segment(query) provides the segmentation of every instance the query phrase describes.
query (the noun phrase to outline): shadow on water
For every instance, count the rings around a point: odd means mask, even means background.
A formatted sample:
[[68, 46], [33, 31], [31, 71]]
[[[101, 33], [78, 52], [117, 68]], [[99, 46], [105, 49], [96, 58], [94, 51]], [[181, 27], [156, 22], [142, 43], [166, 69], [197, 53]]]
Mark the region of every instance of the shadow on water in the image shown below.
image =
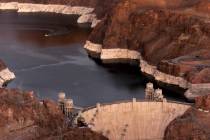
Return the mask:
[[131, 91], [139, 88], [140, 85], [143, 88], [145, 88], [147, 83], [150, 82], [151, 82], [155, 85], [154, 86], [155, 89], [160, 88], [163, 90], [163, 93], [166, 98], [170, 100], [173, 100], [183, 102], [188, 102], [184, 96], [183, 94], [186, 90], [183, 89], [176, 86], [174, 86], [170, 85], [155, 81], [154, 79], [149, 76], [144, 75], [146, 74], [141, 73], [138, 64], [117, 64], [119, 63], [113, 64], [103, 64], [101, 61], [101, 60], [89, 57], [91, 59], [100, 66], [104, 68], [110, 73], [114, 74], [119, 75], [119, 79], [115, 78], [113, 80], [115, 84], [119, 84], [120, 82], [117, 80], [121, 79], [121, 83], [122, 81], [126, 81], [127, 79], [126, 75], [132, 75], [133, 77], [131, 78], [133, 82], [123, 86], [127, 86]]

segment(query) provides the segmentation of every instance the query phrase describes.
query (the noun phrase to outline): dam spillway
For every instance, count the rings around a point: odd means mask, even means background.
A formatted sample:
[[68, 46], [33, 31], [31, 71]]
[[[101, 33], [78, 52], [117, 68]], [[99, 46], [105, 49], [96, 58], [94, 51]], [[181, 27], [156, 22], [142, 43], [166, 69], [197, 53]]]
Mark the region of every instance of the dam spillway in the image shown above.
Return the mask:
[[186, 110], [190, 108], [191, 106], [187, 104], [183, 104], [172, 102], [158, 102], [138, 101], [134, 100], [132, 101], [126, 101], [109, 104], [105, 104], [103, 105], [97, 104], [96, 107], [89, 108], [82, 112], [81, 116], [83, 117], [92, 130], [100, 133], [107, 137], [111, 140], [143, 140], [152, 139], [161, 140], [163, 139], [165, 130], [169, 123], [177, 117], [183, 114]]

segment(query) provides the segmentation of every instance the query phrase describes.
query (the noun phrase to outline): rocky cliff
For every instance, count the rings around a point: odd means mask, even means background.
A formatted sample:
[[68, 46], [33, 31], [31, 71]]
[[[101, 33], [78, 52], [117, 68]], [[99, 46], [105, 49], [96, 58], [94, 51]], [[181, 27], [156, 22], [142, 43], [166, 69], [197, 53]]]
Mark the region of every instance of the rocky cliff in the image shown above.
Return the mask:
[[[209, 72], [210, 74], [210, 45], [210, 4], [209, 0], [103, 0], [7, 0], [0, 0], [0, 10], [14, 10], [18, 12], [49, 12], [65, 14], [76, 14], [80, 16], [77, 23], [82, 23], [91, 22], [94, 28], [85, 46], [85, 48], [90, 56], [100, 59], [105, 63], [130, 63], [139, 65], [142, 72], [153, 77], [156, 80], [169, 84], [176, 85], [187, 90], [185, 96], [190, 99], [194, 98], [202, 94], [208, 94], [210, 91], [209, 85], [210, 81]], [[62, 114], [54, 103], [50, 101], [39, 101], [33, 96], [32, 92], [26, 93], [21, 91], [2, 89], [0, 91], [1, 116], [0, 123], [1, 130], [0, 135], [2, 139], [26, 139], [45, 139], [52, 140], [61, 138], [68, 139], [97, 139], [107, 139], [87, 129], [72, 128], [64, 127], [66, 123]], [[165, 135], [166, 140], [183, 140], [191, 139], [206, 140], [210, 139], [209, 134], [210, 127], [209, 114], [209, 96], [196, 98], [196, 108], [191, 108], [183, 115], [175, 119], [167, 128]], [[14, 76], [6, 67], [2, 62], [0, 68], [1, 85], [14, 78]]]
[[18, 90], [12, 89], [0, 89], [0, 99], [1, 97], [0, 104], [0, 127], [1, 131], [0, 134], [1, 140], [27, 140], [32, 139], [36, 140], [40, 139], [45, 140], [69, 139], [80, 140], [108, 140], [101, 135], [97, 134], [86, 128], [68, 128], [68, 123], [65, 119], [62, 113], [58, 107], [53, 101], [47, 100], [40, 101], [34, 96], [33, 92], [26, 92]]
[[210, 34], [210, 17], [209, 10], [210, 2], [207, 0], [195, 0], [189, 1], [179, 0], [171, 1], [167, 0], [157, 1], [131, 0], [121, 0], [113, 9], [103, 20], [103, 21], [96, 26], [90, 36], [85, 46], [86, 49], [91, 56], [100, 59], [105, 63], [112, 63], [116, 62], [125, 63], [135, 63], [140, 66], [142, 72], [152, 76], [155, 80], [178, 86], [185, 89], [189, 89], [185, 96], [190, 99], [192, 99], [200, 94], [198, 93], [203, 90], [203, 84], [205, 84], [205, 90], [209, 90], [210, 77], [208, 76], [210, 68], [209, 64], [210, 60], [209, 54], [210, 50], [209, 46]]
[[186, 111], [184, 115], [181, 116], [176, 118], [175, 120], [170, 123], [165, 132], [165, 136], [164, 140], [187, 140], [191, 139], [196, 140], [209, 140], [210, 138], [210, 122], [209, 117], [210, 119], [210, 112], [209, 114], [210, 108], [210, 95], [206, 95], [206, 96], [196, 98], [196, 103], [195, 108], [191, 108], [187, 111]]
[[93, 0], [30, 0], [0, 0], [0, 9], [5, 10], [15, 10], [18, 12], [49, 12], [73, 15], [75, 14], [80, 16], [77, 22], [80, 24], [87, 23], [91, 23], [91, 27], [95, 27], [84, 47], [88, 52], [90, 56], [100, 59], [105, 63], [132, 63], [139, 65], [142, 72], [153, 77], [157, 81], [177, 86], [188, 90], [184, 96], [191, 100], [200, 95], [208, 93], [210, 90], [209, 86], [210, 80], [209, 74], [210, 72], [209, 64], [210, 60], [209, 52], [210, 24], [210, 4], [209, 0], [144, 0], [107, 0], [105, 1]]

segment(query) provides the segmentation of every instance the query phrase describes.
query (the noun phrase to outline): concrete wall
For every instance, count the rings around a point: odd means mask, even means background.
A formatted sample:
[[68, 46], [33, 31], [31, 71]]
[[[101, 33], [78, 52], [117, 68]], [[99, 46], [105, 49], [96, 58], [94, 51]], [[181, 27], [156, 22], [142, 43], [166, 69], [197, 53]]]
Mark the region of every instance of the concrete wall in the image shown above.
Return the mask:
[[98, 132], [103, 134], [111, 140], [128, 140], [159, 139], [157, 140], [163, 139], [164, 132], [169, 123], [178, 116], [182, 115], [191, 105], [187, 105], [181, 104], [164, 102], [166, 103], [158, 102], [137, 102], [124, 102], [106, 105], [98, 106], [98, 109], [94, 108], [84, 111], [82, 114], [88, 124], [90, 124], [91, 129]]

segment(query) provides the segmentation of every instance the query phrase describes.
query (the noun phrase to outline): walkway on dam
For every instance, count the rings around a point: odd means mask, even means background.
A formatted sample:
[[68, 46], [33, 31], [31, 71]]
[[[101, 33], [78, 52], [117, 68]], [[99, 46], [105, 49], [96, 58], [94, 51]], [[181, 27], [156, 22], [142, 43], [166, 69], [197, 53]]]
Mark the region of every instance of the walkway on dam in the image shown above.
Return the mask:
[[111, 104], [106, 104], [102, 105], [98, 104], [94, 107], [85, 110], [81, 115], [89, 125], [91, 129], [102, 134], [107, 137], [111, 140], [151, 140], [156, 139], [154, 140], [159, 140], [163, 139], [165, 130], [169, 123], [173, 120], [178, 116], [182, 115], [187, 109], [191, 107], [190, 105], [170, 102], [156, 102], [138, 101], [132, 100], [134, 101], [123, 102], [119, 102]]

